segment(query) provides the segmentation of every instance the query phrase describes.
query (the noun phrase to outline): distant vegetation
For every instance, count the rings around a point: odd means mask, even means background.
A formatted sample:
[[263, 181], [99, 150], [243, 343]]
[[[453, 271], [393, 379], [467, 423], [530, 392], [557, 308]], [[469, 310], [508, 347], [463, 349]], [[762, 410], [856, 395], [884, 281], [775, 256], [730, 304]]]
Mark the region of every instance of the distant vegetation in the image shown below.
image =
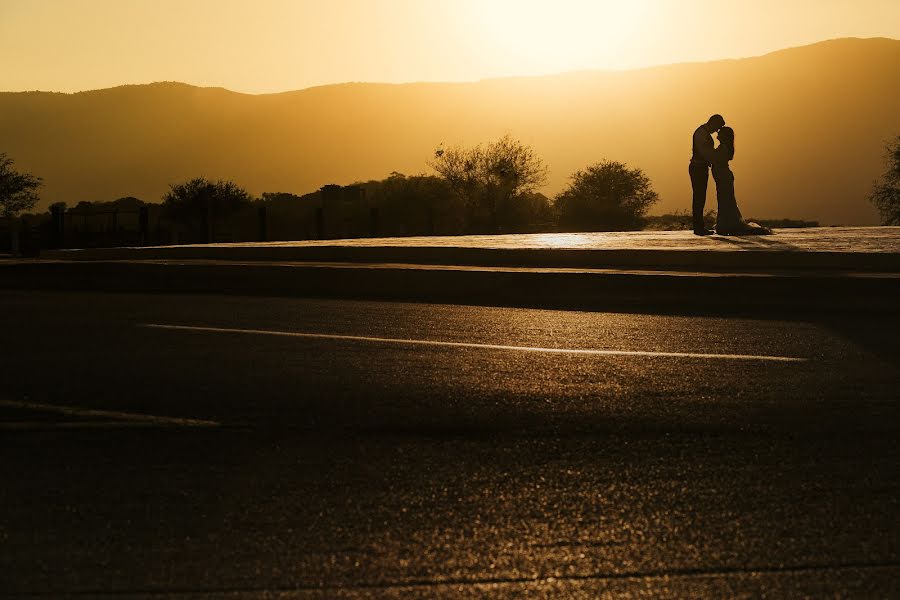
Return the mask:
[[447, 181], [441, 177], [425, 175], [408, 176], [395, 172], [385, 179], [362, 184], [380, 211], [380, 225], [384, 235], [402, 236], [407, 235], [449, 235], [462, 233], [469, 230], [469, 225], [466, 220], [466, 208], [464, 199], [457, 195]]
[[528, 201], [529, 196], [546, 183], [548, 170], [543, 161], [532, 148], [507, 135], [485, 147], [480, 145], [472, 148], [457, 147], [437, 150], [430, 165], [442, 178], [463, 204], [468, 229], [473, 232], [498, 233], [528, 227], [536, 216]]
[[770, 219], [750, 217], [746, 221], [754, 222], [768, 228], [796, 228], [819, 227], [819, 221], [812, 221], [793, 219]]
[[[693, 230], [692, 213], [687, 209], [684, 210], [661, 215], [649, 216], [645, 218], [645, 229], [656, 231], [666, 231]], [[709, 210], [704, 213], [704, 221], [707, 227], [711, 229], [714, 228], [716, 217], [715, 211]]]
[[[575, 171], [567, 188], [551, 199], [536, 190], [547, 180], [547, 166], [533, 148], [508, 135], [482, 146], [439, 148], [428, 163], [436, 173], [411, 175], [394, 172], [384, 179], [357, 182], [348, 186], [328, 185], [312, 193], [266, 192], [256, 199], [235, 181], [198, 177], [172, 185], [157, 203], [130, 196], [107, 202], [81, 201], [70, 209], [65, 202], [54, 202], [44, 215], [24, 215], [19, 231], [43, 230], [44, 243], [64, 247], [347, 238], [351, 237], [602, 231], [691, 229], [691, 217], [687, 210], [655, 217], [646, 214], [660, 199], [643, 169], [607, 159]], [[12, 216], [34, 207], [42, 178], [13, 170], [13, 161], [0, 153], [0, 206], [5, 214], [7, 235]], [[872, 201], [897, 212], [897, 171], [900, 141], [892, 149], [894, 161]], [[817, 227], [816, 221], [753, 219], [769, 227]], [[710, 226], [715, 222], [715, 212], [709, 210], [704, 217]]]
[[164, 215], [173, 222], [184, 226], [190, 239], [202, 240], [208, 243], [214, 241], [214, 220], [228, 217], [250, 204], [251, 198], [249, 193], [232, 181], [222, 181], [213, 182], [201, 177], [182, 183], [170, 186], [170, 190], [164, 195], [162, 205]]
[[881, 180], [875, 184], [874, 188], [869, 197], [870, 201], [875, 205], [879, 212], [884, 225], [900, 225], [900, 134], [896, 139], [887, 146], [886, 159], [886, 170]]
[[0, 210], [5, 218], [9, 219], [24, 211], [33, 209], [39, 199], [37, 191], [42, 186], [42, 178], [28, 173], [21, 173], [14, 169], [14, 161], [5, 154], [0, 153]]
[[557, 196], [555, 204], [561, 229], [567, 231], [601, 231], [641, 229], [645, 224], [645, 216], [650, 207], [659, 201], [659, 196], [652, 188], [651, 181], [640, 168], [630, 168], [623, 163], [606, 160], [575, 173], [569, 186]]
[[[659, 231], [682, 230], [692, 230], [692, 214], [686, 210], [662, 215], [648, 216], [645, 220], [645, 229]], [[787, 219], [768, 219], [751, 217], [747, 219], [768, 228], [799, 228], [820, 227], [819, 221], [811, 220]], [[713, 229], [716, 222], [716, 210], [709, 210], [704, 213], [704, 222], [708, 228]]]

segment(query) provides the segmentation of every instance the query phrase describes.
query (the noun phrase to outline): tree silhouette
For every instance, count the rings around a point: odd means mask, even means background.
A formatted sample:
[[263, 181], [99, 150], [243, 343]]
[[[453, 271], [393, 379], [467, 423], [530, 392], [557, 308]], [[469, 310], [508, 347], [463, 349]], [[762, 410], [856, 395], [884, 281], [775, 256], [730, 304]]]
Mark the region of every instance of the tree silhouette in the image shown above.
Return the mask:
[[163, 196], [163, 210], [165, 215], [173, 221], [184, 225], [196, 236], [209, 242], [213, 242], [213, 225], [216, 219], [224, 218], [251, 203], [251, 197], [247, 192], [232, 181], [219, 180], [215, 183], [201, 177], [183, 183], [170, 186], [170, 191]]
[[887, 167], [882, 180], [876, 183], [868, 199], [877, 207], [884, 225], [900, 225], [900, 134], [893, 142], [887, 145], [886, 159]]
[[0, 208], [4, 217], [9, 218], [15, 217], [20, 212], [32, 209], [40, 199], [36, 191], [42, 186], [42, 178], [26, 173], [20, 173], [13, 168], [14, 161], [5, 154], [0, 152]]
[[381, 213], [380, 217], [386, 232], [405, 235], [433, 235], [437, 233], [457, 233], [462, 229], [464, 216], [460, 200], [445, 179], [436, 176], [420, 175], [407, 176], [394, 171], [387, 179], [370, 183], [374, 189], [373, 198]]
[[506, 135], [500, 139], [485, 146], [479, 145], [473, 148], [457, 147], [437, 150], [429, 165], [446, 180], [454, 191], [464, 200], [467, 210], [470, 229], [484, 229], [496, 232], [511, 224], [511, 216], [519, 199], [543, 185], [547, 178], [547, 168], [531, 147]]
[[630, 168], [624, 163], [605, 160], [575, 173], [569, 186], [557, 196], [555, 206], [559, 213], [560, 227], [566, 230], [611, 231], [641, 229], [644, 217], [650, 207], [659, 200], [658, 194], [652, 189], [651, 181], [640, 168]]

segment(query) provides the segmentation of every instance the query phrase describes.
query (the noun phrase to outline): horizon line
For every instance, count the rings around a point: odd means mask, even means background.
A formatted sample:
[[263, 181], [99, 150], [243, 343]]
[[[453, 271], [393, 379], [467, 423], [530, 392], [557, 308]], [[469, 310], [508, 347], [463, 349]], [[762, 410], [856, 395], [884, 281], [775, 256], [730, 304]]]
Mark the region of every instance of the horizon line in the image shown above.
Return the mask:
[[0, 90], [0, 94], [27, 94], [32, 93], [55, 94], [72, 96], [130, 87], [146, 87], [158, 85], [179, 85], [198, 89], [221, 90], [236, 94], [250, 96], [263, 96], [296, 93], [330, 87], [357, 85], [382, 86], [447, 85], [470, 85], [501, 81], [535, 79], [597, 73], [621, 74], [673, 67], [710, 64], [711, 63], [761, 59], [779, 53], [842, 41], [870, 41], [879, 40], [900, 42], [898, 38], [879, 36], [868, 37], [848, 36], [849, 37], [828, 38], [805, 44], [785, 47], [755, 55], [736, 57], [729, 57], [668, 63], [659, 63], [630, 68], [589, 68], [524, 75], [499, 75], [475, 79], [441, 80], [377, 81], [353, 80], [316, 84], [300, 88], [258, 92], [242, 91], [219, 85], [204, 85], [175, 80], [162, 80], [126, 83], [98, 88], [89, 88], [73, 91], [64, 91], [40, 89], [26, 90]]

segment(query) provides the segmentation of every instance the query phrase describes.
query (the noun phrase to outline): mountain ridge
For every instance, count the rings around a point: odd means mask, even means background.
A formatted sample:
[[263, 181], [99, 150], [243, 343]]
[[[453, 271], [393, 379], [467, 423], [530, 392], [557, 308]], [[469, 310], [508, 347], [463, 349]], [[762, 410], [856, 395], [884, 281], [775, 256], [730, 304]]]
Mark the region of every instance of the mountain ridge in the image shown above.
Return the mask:
[[863, 198], [882, 169], [883, 142], [900, 132], [900, 114], [894, 109], [900, 86], [889, 74], [900, 73], [900, 41], [887, 38], [844, 38], [767, 53], [756, 57], [657, 66], [627, 71], [581, 71], [533, 77], [492, 78], [475, 82], [364, 83], [349, 82], [267, 94], [252, 94], [175, 82], [136, 84], [69, 94], [50, 92], [0, 92], [0, 150], [15, 159], [18, 167], [45, 177], [44, 205], [54, 201], [106, 200], [129, 195], [157, 202], [169, 185], [197, 175], [233, 179], [253, 193], [282, 191], [304, 193], [325, 185], [384, 177], [392, 171], [427, 172], [427, 162], [437, 146], [486, 142], [508, 132], [534, 147], [552, 169], [548, 196], [560, 190], [572, 172], [605, 158], [644, 168], [663, 199], [654, 212], [689, 209], [690, 186], [686, 173], [690, 133], [713, 112], [722, 112], [738, 134], [735, 168], [739, 203], [747, 216], [812, 218], [824, 223], [870, 224], [877, 218]]
[[808, 44], [783, 48], [757, 55], [742, 57], [665, 63], [627, 69], [581, 69], [536, 75], [515, 75], [491, 77], [473, 80], [427, 80], [403, 82], [363, 81], [348, 81], [315, 85], [296, 89], [257, 93], [234, 90], [224, 86], [206, 86], [173, 80], [165, 80], [136, 83], [126, 83], [109, 87], [66, 92], [43, 90], [0, 91], [0, 94], [57, 94], [63, 96], [71, 96], [131, 88], [173, 87], [223, 91], [244, 96], [270, 96], [300, 93], [321, 88], [351, 86], [393, 86], [398, 87], [428, 85], [465, 85], [516, 80], [528, 80], [596, 74], [603, 75], [622, 73], [630, 73], [675, 67], [746, 61], [764, 58], [801, 49], [810, 49], [820, 47], [859, 42], [884, 42], [892, 44], [900, 44], [900, 40], [886, 37], [844, 37], [818, 41]]

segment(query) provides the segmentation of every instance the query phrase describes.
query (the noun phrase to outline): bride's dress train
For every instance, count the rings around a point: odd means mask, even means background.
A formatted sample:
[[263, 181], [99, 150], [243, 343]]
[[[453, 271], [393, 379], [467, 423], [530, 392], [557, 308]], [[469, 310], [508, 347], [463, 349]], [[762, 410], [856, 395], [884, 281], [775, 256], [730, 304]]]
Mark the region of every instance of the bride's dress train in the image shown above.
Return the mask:
[[736, 203], [734, 187], [734, 175], [727, 163], [723, 165], [714, 165], [712, 171], [713, 177], [716, 183], [718, 207], [715, 231], [720, 235], [767, 235], [773, 233], [769, 229], [752, 222], [745, 222]]

